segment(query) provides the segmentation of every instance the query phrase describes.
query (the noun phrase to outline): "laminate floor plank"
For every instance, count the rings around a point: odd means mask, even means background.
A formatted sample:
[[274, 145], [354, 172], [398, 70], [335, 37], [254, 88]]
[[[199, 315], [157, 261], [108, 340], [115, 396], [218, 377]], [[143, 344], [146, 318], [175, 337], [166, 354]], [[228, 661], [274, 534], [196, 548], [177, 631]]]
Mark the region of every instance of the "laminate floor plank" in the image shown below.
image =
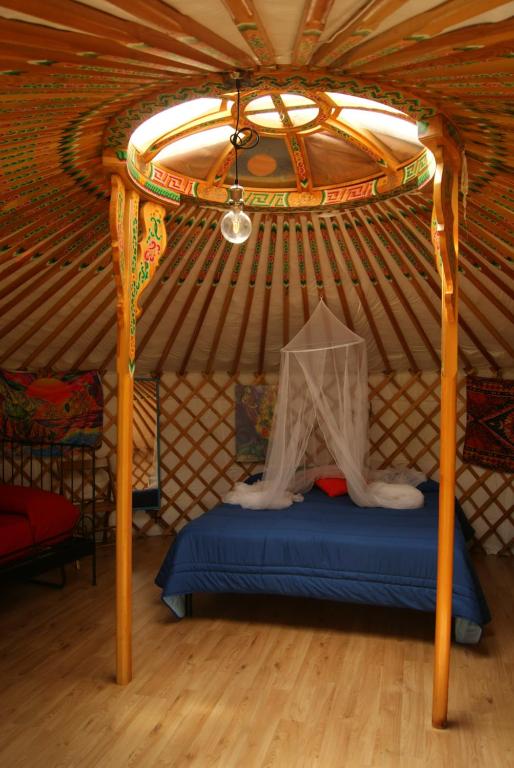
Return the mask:
[[169, 542], [163, 539], [134, 542], [134, 681], [123, 688], [114, 683], [114, 552], [109, 547], [100, 551], [98, 587], [89, 585], [89, 569], [69, 569], [67, 586], [60, 592], [33, 585], [8, 586], [0, 597], [0, 765], [10, 768], [177, 768], [455, 768], [510, 768], [514, 762], [514, 559], [477, 556], [476, 563], [494, 617], [478, 647], [452, 646], [449, 727], [445, 732], [430, 728], [434, 617], [411, 611], [277, 597], [195, 595], [193, 617], [177, 623], [160, 600], [153, 579]]

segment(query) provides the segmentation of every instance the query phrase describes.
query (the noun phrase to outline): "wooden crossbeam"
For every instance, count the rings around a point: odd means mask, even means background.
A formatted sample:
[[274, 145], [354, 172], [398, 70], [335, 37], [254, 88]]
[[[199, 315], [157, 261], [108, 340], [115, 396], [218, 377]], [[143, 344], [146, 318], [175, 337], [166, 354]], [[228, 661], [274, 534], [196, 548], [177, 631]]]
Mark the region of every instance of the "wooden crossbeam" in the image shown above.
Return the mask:
[[348, 21], [344, 23], [341, 29], [336, 32], [328, 42], [320, 46], [312, 58], [312, 62], [315, 66], [328, 67], [338, 60], [346, 53], [362, 43], [363, 38], [370, 36], [378, 26], [382, 23], [401, 6], [401, 0], [370, 0], [358, 9]]
[[[366, 249], [363, 247], [362, 238], [359, 227], [353, 226], [347, 232], [348, 236], [351, 238], [358, 256], [359, 256], [369, 278], [374, 286], [384, 312], [390, 323], [395, 335], [398, 339], [409, 364], [411, 370], [417, 370], [418, 366], [403, 332], [399, 320], [393, 312], [384, 290], [377, 277], [377, 274], [368, 257]], [[402, 308], [406, 305], [405, 299], [402, 294], [398, 294], [401, 298]], [[397, 291], [400, 290], [395, 286]]]
[[[194, 69], [221, 68], [227, 63], [217, 55], [209, 55], [202, 51], [191, 40], [188, 45], [181, 41], [166, 25], [162, 25], [157, 29], [144, 25], [144, 15], [139, 23], [84, 5], [71, 4], [66, 0], [55, 0], [42, 6], [38, 0], [5, 0], [3, 6], [15, 9], [23, 8], [23, 12], [52, 23], [69, 27], [95, 38], [94, 43], [101, 38], [106, 38], [106, 29], [110, 30], [107, 38], [131, 49], [149, 51], [154, 55], [166, 57], [172, 56], [176, 61], [183, 62]], [[41, 28], [42, 39], [49, 33], [49, 27]], [[96, 50], [94, 44], [91, 49]]]
[[[418, 44], [425, 39], [439, 35], [451, 26], [462, 23], [494, 8], [504, 4], [504, 0], [477, 0], [471, 4], [465, 0], [448, 0], [430, 9], [411, 17], [356, 47], [332, 64], [349, 69], [358, 67], [362, 72], [365, 66], [384, 57], [388, 58], [393, 54]], [[469, 28], [465, 27], [458, 31], [462, 44], [481, 43], [481, 32], [488, 34], [488, 25], [484, 25], [477, 34], [477, 27], [470, 33]]]
[[263, 375], [265, 368], [265, 357], [267, 337], [268, 322], [270, 309], [272, 285], [276, 254], [277, 224], [275, 215], [271, 221], [268, 244], [268, 250], [266, 268], [265, 291], [262, 309], [259, 352], [256, 370], [258, 375]]
[[[77, 56], [91, 57], [91, 54], [108, 57], [121, 63], [132, 62], [143, 62], [166, 71], [182, 74], [193, 74], [204, 70], [206, 65], [201, 60], [201, 54], [198, 62], [183, 56], [179, 57], [169, 52], [168, 40], [164, 41], [167, 47], [165, 49], [132, 47], [138, 44], [137, 37], [118, 35], [121, 41], [81, 32], [72, 32], [35, 24], [29, 26], [21, 22], [0, 19], [0, 41], [9, 43], [14, 39], [19, 40], [22, 45], [39, 45], [42, 56], [59, 57], [59, 52], [73, 50]], [[32, 96], [35, 100], [46, 99], [46, 94]], [[71, 98], [74, 90], [68, 89], [66, 96]], [[118, 91], [118, 86], [113, 82], [112, 92]], [[82, 96], [86, 97], [88, 90], [84, 88]], [[6, 100], [17, 98], [15, 93]], [[80, 82], [75, 87], [80, 92]], [[158, 34], [153, 32], [151, 36]]]
[[224, 3], [231, 15], [235, 25], [249, 47], [255, 59], [263, 66], [275, 66], [275, 53], [264, 24], [258, 14], [253, 0], [223, 0]]
[[[459, 321], [461, 328], [472, 342], [475, 347], [479, 350], [484, 358], [494, 370], [498, 370], [498, 365], [495, 359], [491, 354], [466, 320], [461, 314]], [[416, 229], [416, 233], [419, 243], [418, 249], [422, 254], [427, 250], [424, 244], [427, 230], [425, 225], [422, 228], [423, 236], [419, 229]], [[432, 291], [435, 295], [439, 296], [439, 291], [435, 281], [431, 273], [426, 271], [426, 280]], [[470, 370], [472, 367], [468, 358], [462, 349], [459, 349], [459, 355], [464, 364], [465, 370]], [[415, 224], [417, 216], [415, 213], [413, 219]], [[408, 248], [408, 244], [405, 240], [406, 247]], [[406, 226], [402, 223], [402, 229]], [[422, 240], [418, 238], [424, 237]]]
[[244, 308], [232, 363], [230, 369], [230, 374], [234, 375], [238, 372], [251, 310], [254, 298], [256, 278], [262, 251], [264, 234], [264, 223], [260, 222], [257, 226], [257, 234], [254, 246], [254, 250], [245, 300]]
[[202, 328], [205, 321], [206, 315], [209, 309], [217, 287], [222, 277], [233, 243], [226, 241], [220, 251], [217, 262], [214, 268], [214, 273], [210, 287], [202, 306], [198, 314], [196, 324], [179, 368], [179, 375], [183, 375], [186, 373], [189, 361]]
[[318, 46], [320, 37], [325, 27], [328, 17], [333, 5], [334, 0], [304, 0], [304, 7], [302, 17], [298, 29], [292, 56], [292, 65], [301, 66], [309, 64], [314, 51]]
[[[462, 94], [462, 79], [471, 84], [475, 71], [483, 82], [488, 73], [494, 72], [493, 83], [497, 82], [499, 87], [506, 85], [511, 78], [512, 64], [507, 58], [512, 46], [513, 26], [512, 22], [507, 21], [496, 25], [493, 32], [488, 24], [465, 27], [424, 40], [418, 40], [414, 47], [410, 46], [362, 65], [359, 71], [387, 73], [383, 76], [390, 78], [403, 71], [408, 66], [412, 85], [418, 85], [420, 76], [425, 89], [429, 85], [432, 75], [439, 88], [441, 82], [445, 82], [446, 87], [455, 85]], [[477, 87], [468, 89], [475, 96]], [[478, 54], [480, 58], [480, 64], [475, 63]], [[503, 69], [505, 77], [498, 77]], [[485, 88], [488, 93], [489, 82]]]
[[[367, 227], [369, 234], [366, 240], [366, 247], [373, 256], [384, 274], [389, 284], [397, 296], [403, 311], [407, 316], [421, 339], [425, 347], [431, 355], [436, 365], [439, 365], [439, 358], [429, 338], [423, 325], [412, 308], [408, 299], [402, 290], [394, 275], [389, 269], [383, 259], [380, 255], [378, 249], [373, 240], [373, 229], [381, 230], [380, 222], [374, 221], [374, 226], [370, 229]], [[410, 350], [410, 348], [407, 344], [408, 349], [405, 350], [407, 358], [411, 363], [411, 369], [416, 370], [418, 366]], [[412, 275], [409, 283], [415, 286], [419, 296], [424, 296], [423, 292], [419, 290], [419, 286], [417, 281]], [[406, 269], [402, 256], [397, 254], [400, 269], [401, 268]], [[404, 270], [401, 274], [405, 274]]]
[[[169, 5], [165, 5], [159, 0], [130, 0], [129, 4], [131, 13], [144, 21], [145, 25], [150, 25], [159, 30], [164, 30], [180, 42], [194, 50], [199, 49], [210, 56], [222, 58], [232, 65], [247, 67], [252, 64], [252, 60], [246, 53], [215, 33], [210, 29]], [[124, 11], [127, 11], [127, 0], [110, 0], [112, 4]]]
[[364, 311], [375, 342], [379, 351], [384, 367], [384, 371], [390, 371], [391, 367], [387, 353], [379, 330], [372, 313], [367, 299], [360, 282], [360, 277], [355, 267], [354, 261], [352, 257], [352, 250], [348, 246], [343, 231], [334, 220], [332, 227], [334, 234], [344, 256], [344, 260], [354, 287]]

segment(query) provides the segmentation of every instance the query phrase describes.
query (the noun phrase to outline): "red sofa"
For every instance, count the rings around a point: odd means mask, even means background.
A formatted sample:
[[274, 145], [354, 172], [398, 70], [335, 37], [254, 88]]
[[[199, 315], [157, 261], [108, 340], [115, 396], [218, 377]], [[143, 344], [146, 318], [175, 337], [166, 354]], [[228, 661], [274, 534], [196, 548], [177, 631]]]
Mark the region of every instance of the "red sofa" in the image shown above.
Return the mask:
[[24, 558], [45, 547], [50, 546], [71, 537], [79, 517], [79, 511], [77, 507], [61, 495], [31, 487], [7, 484], [0, 484], [0, 563]]

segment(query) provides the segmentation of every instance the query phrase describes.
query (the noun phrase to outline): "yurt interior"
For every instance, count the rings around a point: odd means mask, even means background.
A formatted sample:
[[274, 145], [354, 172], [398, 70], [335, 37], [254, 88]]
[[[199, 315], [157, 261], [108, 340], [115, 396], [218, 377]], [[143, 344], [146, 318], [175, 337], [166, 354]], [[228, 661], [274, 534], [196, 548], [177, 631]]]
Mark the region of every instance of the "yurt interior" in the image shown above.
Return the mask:
[[514, 172], [514, 1], [481, 0], [0, 0], [0, 681], [0, 764], [9, 768], [505, 768], [514, 765]]

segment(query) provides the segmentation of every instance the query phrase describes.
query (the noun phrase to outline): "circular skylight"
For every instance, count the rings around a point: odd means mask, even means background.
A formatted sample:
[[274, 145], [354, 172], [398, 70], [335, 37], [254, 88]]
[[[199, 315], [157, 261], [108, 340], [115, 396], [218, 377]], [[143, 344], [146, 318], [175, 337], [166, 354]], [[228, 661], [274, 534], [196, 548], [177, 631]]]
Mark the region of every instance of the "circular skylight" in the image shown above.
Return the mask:
[[[328, 205], [359, 204], [377, 196], [395, 194], [427, 182], [433, 176], [433, 158], [418, 140], [416, 122], [397, 109], [374, 101], [342, 93], [308, 90], [282, 92], [270, 89], [265, 91], [248, 90], [241, 93], [239, 128], [252, 128], [260, 134], [260, 142], [256, 147], [239, 152], [239, 181], [245, 188], [245, 206], [322, 208]], [[133, 180], [158, 196], [165, 187], [180, 196], [195, 197], [207, 203], [227, 203], [228, 189], [235, 181], [234, 151], [229, 139], [234, 130], [237, 114], [235, 94], [229, 92], [220, 96], [194, 99], [176, 105], [152, 117], [137, 128], [129, 143], [128, 168]]]
[[319, 105], [313, 99], [297, 94], [286, 93], [262, 96], [250, 99], [246, 104], [244, 110], [245, 119], [261, 128], [287, 132], [292, 128], [300, 128], [314, 122], [320, 113]]

